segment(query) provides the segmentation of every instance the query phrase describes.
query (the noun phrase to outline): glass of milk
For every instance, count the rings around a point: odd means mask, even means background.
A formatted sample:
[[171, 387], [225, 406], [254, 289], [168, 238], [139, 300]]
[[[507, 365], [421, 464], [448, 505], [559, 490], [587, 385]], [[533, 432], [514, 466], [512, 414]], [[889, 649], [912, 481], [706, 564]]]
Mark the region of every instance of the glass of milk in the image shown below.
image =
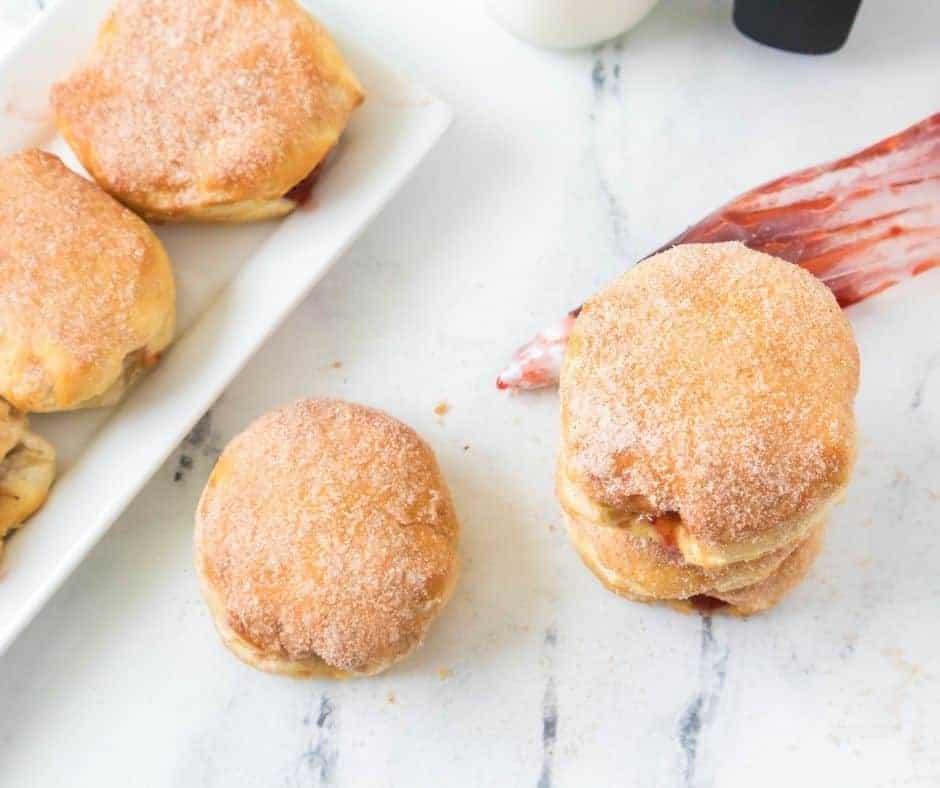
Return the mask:
[[507, 30], [518, 37], [538, 46], [553, 48], [575, 48], [587, 46], [617, 36], [637, 24], [659, 0], [487, 0], [490, 13]]

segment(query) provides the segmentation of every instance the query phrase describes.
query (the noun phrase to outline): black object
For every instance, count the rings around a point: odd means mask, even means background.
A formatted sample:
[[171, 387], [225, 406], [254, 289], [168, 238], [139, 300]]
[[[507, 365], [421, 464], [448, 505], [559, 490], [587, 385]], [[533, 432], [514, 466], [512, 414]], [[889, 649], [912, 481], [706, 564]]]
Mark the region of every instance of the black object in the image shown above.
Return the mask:
[[833, 52], [841, 48], [847, 39], [862, 0], [734, 0], [733, 21], [740, 32], [759, 42], [779, 49], [808, 54], [821, 54]]

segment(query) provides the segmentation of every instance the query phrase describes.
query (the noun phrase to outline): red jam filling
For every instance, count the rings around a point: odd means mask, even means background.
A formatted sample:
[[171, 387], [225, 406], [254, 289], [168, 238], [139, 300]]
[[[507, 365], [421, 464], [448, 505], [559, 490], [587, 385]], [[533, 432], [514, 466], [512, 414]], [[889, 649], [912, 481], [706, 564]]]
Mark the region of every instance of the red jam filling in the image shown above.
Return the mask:
[[706, 595], [696, 595], [689, 598], [689, 602], [695, 610], [703, 614], [707, 614], [724, 607], [728, 604], [722, 600]]
[[657, 533], [662, 544], [667, 547], [673, 549], [678, 550], [677, 536], [677, 529], [680, 522], [680, 518], [677, 514], [670, 512], [660, 515], [653, 515], [647, 516], [652, 527]]
[[306, 177], [292, 187], [284, 196], [288, 199], [293, 201], [299, 205], [305, 205], [310, 199], [311, 193], [321, 171], [321, 166], [319, 163]]

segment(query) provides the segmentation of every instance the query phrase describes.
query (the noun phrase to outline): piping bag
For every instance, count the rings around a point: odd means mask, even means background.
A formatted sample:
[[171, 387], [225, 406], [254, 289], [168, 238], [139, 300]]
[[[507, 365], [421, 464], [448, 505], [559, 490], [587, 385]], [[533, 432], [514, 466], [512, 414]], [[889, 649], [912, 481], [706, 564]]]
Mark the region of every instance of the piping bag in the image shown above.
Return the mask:
[[[849, 157], [792, 173], [755, 188], [734, 199], [656, 251], [685, 243], [738, 241], [755, 250], [764, 252], [804, 267], [826, 284], [843, 307], [856, 303], [906, 279], [940, 265], [940, 112]], [[497, 387], [514, 392], [556, 386], [569, 334], [580, 311], [580, 306], [520, 348], [497, 379]]]

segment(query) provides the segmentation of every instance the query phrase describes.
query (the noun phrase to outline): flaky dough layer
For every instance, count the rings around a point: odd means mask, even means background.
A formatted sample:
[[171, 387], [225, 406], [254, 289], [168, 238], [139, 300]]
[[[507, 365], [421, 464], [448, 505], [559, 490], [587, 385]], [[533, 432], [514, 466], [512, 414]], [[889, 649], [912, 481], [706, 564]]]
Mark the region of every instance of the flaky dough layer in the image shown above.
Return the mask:
[[698, 609], [703, 600], [709, 610], [723, 603], [729, 612], [739, 615], [750, 615], [768, 610], [804, 579], [821, 550], [826, 526], [825, 520], [815, 526], [805, 538], [795, 545], [780, 549], [756, 559], [708, 569], [686, 563], [678, 552], [662, 546], [653, 540], [640, 538], [626, 529], [590, 525], [566, 516], [570, 536], [585, 564], [607, 589], [632, 601], [649, 602], [665, 602], [687, 612]]

